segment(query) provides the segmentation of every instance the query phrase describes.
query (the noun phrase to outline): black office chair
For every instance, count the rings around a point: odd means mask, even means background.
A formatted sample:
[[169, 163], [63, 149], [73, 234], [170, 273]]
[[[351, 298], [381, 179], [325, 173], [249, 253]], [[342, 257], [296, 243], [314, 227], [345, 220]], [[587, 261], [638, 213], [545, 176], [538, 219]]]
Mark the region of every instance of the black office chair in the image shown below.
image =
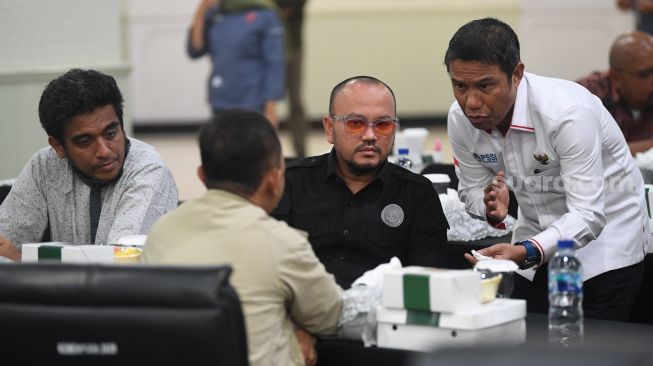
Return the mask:
[[2, 181], [4, 182], [0, 182], [0, 204], [1, 204], [9, 193], [11, 189], [12, 186], [11, 181]]
[[237, 293], [228, 283], [231, 267], [193, 267], [117, 266], [51, 264], [0, 264], [0, 358], [3, 364], [93, 364], [127, 365], [136, 364], [169, 365], [248, 365], [246, 337], [243, 315]]

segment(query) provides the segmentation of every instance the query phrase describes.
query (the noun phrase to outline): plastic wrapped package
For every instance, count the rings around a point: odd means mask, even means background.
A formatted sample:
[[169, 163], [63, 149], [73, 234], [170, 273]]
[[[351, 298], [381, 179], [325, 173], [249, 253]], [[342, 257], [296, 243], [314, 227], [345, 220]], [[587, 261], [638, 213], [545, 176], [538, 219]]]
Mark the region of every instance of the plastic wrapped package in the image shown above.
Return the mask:
[[440, 194], [439, 197], [446, 217], [450, 227], [447, 232], [447, 237], [448, 241], [469, 241], [478, 240], [487, 237], [497, 237], [505, 235], [513, 230], [515, 219], [508, 215], [504, 222], [506, 226], [506, 230], [495, 229], [484, 221], [473, 218], [465, 211], [465, 205], [460, 200], [456, 191], [452, 189], [448, 189], [446, 194]]
[[376, 315], [376, 308], [381, 305], [383, 288], [383, 275], [384, 271], [402, 268], [399, 258], [393, 257], [389, 263], [382, 264], [373, 269], [366, 272], [353, 283], [351, 288], [343, 292], [343, 305], [338, 323], [338, 338], [357, 340], [362, 340], [366, 347], [376, 345], [376, 330], [377, 326]]

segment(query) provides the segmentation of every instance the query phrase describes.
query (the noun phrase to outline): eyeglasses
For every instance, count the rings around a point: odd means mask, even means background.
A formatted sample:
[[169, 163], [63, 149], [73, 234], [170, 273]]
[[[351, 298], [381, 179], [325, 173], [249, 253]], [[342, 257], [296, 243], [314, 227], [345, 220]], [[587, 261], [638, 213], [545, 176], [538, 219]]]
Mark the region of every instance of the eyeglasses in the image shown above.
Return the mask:
[[345, 130], [349, 134], [353, 136], [362, 136], [370, 125], [376, 135], [385, 137], [393, 135], [399, 123], [399, 119], [396, 117], [382, 117], [370, 122], [369, 119], [364, 116], [356, 115], [347, 115], [339, 116], [331, 113], [330, 117], [336, 121], [343, 121]]
[[633, 71], [628, 71], [624, 69], [618, 68], [613, 68], [613, 69], [624, 73], [636, 78], [643, 80], [647, 80], [653, 77], [653, 68], [643, 69], [645, 70]]

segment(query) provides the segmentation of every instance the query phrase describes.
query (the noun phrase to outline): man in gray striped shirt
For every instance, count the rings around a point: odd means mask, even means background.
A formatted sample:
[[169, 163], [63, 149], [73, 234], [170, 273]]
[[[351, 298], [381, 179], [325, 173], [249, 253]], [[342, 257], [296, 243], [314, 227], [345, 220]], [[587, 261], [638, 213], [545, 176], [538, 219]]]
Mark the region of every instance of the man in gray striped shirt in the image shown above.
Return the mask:
[[20, 260], [20, 244], [38, 242], [48, 236], [50, 240], [80, 244], [110, 244], [125, 235], [146, 234], [156, 219], [177, 206], [177, 191], [172, 175], [152, 147], [138, 140], [126, 137], [123, 127], [122, 96], [113, 77], [93, 70], [73, 69], [49, 83], [42, 94], [39, 106], [39, 116], [42, 126], [48, 135], [49, 146], [34, 155], [16, 179], [9, 194], [0, 207], [0, 255], [13, 260]]

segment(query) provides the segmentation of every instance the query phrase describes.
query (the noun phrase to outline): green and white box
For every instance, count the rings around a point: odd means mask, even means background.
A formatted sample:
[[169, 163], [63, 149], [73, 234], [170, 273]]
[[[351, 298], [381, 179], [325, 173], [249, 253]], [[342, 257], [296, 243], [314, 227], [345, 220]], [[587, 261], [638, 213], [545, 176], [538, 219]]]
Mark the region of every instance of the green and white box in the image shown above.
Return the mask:
[[384, 277], [382, 305], [387, 308], [405, 309], [438, 312], [455, 312], [462, 309], [476, 308], [481, 306], [481, 279], [479, 273], [468, 270], [447, 270], [412, 266], [386, 272]]
[[56, 242], [51, 243], [35, 243], [22, 245], [22, 262], [53, 262], [76, 263], [95, 263], [114, 264], [114, 246], [108, 245], [80, 245]]
[[503, 345], [520, 344], [526, 341], [526, 327], [525, 323], [526, 305], [525, 300], [507, 299], [497, 299], [474, 309], [463, 310], [456, 313], [442, 313], [401, 309], [377, 308], [377, 342], [379, 347], [393, 348], [420, 351], [428, 351], [438, 347], [484, 345], [499, 343]]

